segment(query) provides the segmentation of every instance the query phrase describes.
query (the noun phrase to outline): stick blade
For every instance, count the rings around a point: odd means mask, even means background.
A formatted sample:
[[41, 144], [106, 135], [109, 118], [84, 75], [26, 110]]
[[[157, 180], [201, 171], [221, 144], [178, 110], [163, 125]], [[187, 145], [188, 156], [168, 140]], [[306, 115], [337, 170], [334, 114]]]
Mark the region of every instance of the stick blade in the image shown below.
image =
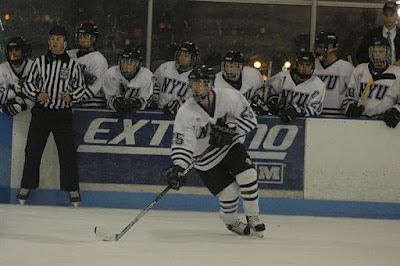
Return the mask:
[[117, 241], [117, 234], [110, 233], [110, 232], [103, 228], [99, 227], [96, 226], [94, 230], [95, 233], [97, 237], [98, 237], [104, 241]]

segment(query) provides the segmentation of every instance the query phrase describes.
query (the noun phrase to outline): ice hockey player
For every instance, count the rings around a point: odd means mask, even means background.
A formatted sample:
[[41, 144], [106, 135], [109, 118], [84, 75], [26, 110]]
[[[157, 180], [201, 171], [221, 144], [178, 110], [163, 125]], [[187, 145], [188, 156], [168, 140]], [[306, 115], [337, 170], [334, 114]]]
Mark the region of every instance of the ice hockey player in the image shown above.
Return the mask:
[[[193, 97], [187, 100], [183, 106], [179, 109], [175, 119], [171, 157], [174, 164], [167, 169], [167, 177], [169, 186], [174, 189], [179, 189], [185, 182], [185, 177], [181, 174], [191, 162], [202, 153], [207, 152], [197, 160], [195, 167], [204, 184], [214, 196], [218, 196], [220, 207], [219, 215], [229, 230], [241, 235], [247, 235], [251, 233], [262, 238], [265, 225], [259, 220], [258, 189], [257, 174], [243, 145], [246, 134], [256, 128], [257, 122], [255, 115], [246, 99], [239, 91], [226, 88], [218, 88], [214, 87], [215, 76], [213, 68], [204, 65], [194, 68], [189, 75], [189, 82]], [[237, 216], [238, 203], [240, 194], [242, 198], [244, 210], [248, 222], [244, 224]]]
[[314, 53], [317, 57], [315, 61], [315, 68], [313, 75], [317, 76], [326, 84], [326, 91], [323, 106], [322, 115], [343, 116], [342, 105], [351, 75], [354, 69], [353, 65], [346, 61], [338, 58], [338, 41], [335, 33], [321, 31], [315, 39], [314, 48]]
[[[343, 102], [344, 112], [347, 117], [357, 118], [363, 115], [370, 117], [378, 117], [383, 115], [383, 119], [387, 126], [394, 128], [400, 120], [400, 69], [399, 67], [388, 64], [390, 57], [390, 48], [389, 43], [385, 37], [375, 37], [370, 45], [369, 51], [370, 63], [363, 63], [358, 65], [353, 72], [350, 80], [349, 87], [346, 94], [346, 98]], [[379, 74], [387, 76], [382, 79], [374, 81], [367, 92], [365, 99], [360, 106], [357, 106], [366, 85], [371, 77]]]
[[215, 87], [222, 87], [234, 89], [240, 91], [246, 98], [250, 102], [253, 109], [257, 114], [261, 114], [265, 113], [266, 107], [263, 101], [264, 93], [264, 82], [261, 73], [257, 70], [248, 66], [244, 66], [245, 61], [243, 53], [239, 51], [228, 51], [221, 64], [221, 71], [216, 74]]
[[180, 106], [189, 98], [191, 97], [191, 93], [188, 87], [188, 76], [190, 72], [197, 63], [199, 55], [198, 48], [195, 43], [188, 42], [184, 42], [178, 49], [175, 54], [175, 61], [171, 61], [161, 64], [155, 72], [156, 82], [153, 95], [148, 107], [163, 109], [164, 113], [175, 115]]
[[28, 75], [33, 62], [29, 57], [31, 53], [31, 46], [23, 37], [17, 36], [9, 39], [6, 45], [6, 55], [7, 61], [0, 64], [0, 102], [2, 105], [2, 111], [6, 114], [13, 116], [25, 110], [27, 110], [28, 106], [33, 107], [33, 102], [28, 99], [22, 92], [22, 86]]
[[267, 84], [267, 89], [268, 93], [267, 104], [272, 114], [277, 114], [283, 122], [289, 122], [299, 117], [312, 116], [316, 116], [321, 113], [323, 106], [323, 102], [325, 95], [325, 84], [317, 77], [312, 75], [314, 70], [315, 58], [313, 54], [302, 49], [296, 59], [296, 63], [295, 68], [288, 71], [282, 71], [270, 78]]
[[142, 58], [141, 51], [133, 47], [127, 47], [120, 56], [118, 65], [110, 68], [105, 73], [103, 81], [103, 88], [107, 101], [108, 107], [120, 114], [131, 114], [146, 107], [147, 101], [153, 92], [153, 79], [154, 77], [152, 72], [146, 68], [141, 66]]
[[102, 90], [102, 82], [103, 76], [108, 67], [107, 59], [103, 55], [96, 47], [96, 41], [98, 40], [99, 34], [98, 28], [96, 24], [92, 22], [89, 22], [81, 24], [75, 35], [75, 40], [76, 44], [79, 49], [68, 50], [67, 52], [69, 56], [77, 61], [81, 67], [85, 78], [86, 90], [85, 95], [78, 105], [86, 107], [105, 107], [106, 105], [103, 91]]

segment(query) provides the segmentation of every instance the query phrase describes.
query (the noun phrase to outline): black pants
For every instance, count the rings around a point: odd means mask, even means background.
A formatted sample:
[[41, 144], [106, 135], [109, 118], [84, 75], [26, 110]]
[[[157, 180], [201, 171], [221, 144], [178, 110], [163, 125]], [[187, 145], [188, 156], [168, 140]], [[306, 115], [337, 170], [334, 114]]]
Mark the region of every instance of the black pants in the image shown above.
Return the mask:
[[252, 168], [251, 162], [243, 144], [238, 143], [233, 146], [221, 162], [217, 165], [209, 170], [203, 171], [196, 169], [198, 173], [204, 184], [214, 196], [221, 192], [224, 189], [232, 183], [236, 181], [236, 175], [237, 175], [246, 170]]
[[76, 156], [76, 152], [74, 143], [73, 116], [71, 109], [51, 110], [36, 104], [32, 110], [32, 118], [30, 124], [25, 152], [25, 160], [23, 176], [21, 183], [22, 188], [34, 189], [38, 187], [39, 183], [39, 172], [40, 164], [44, 149], [50, 132], [53, 133], [58, 152], [60, 168], [60, 188], [65, 191], [72, 191], [79, 190], [79, 183], [77, 171]]

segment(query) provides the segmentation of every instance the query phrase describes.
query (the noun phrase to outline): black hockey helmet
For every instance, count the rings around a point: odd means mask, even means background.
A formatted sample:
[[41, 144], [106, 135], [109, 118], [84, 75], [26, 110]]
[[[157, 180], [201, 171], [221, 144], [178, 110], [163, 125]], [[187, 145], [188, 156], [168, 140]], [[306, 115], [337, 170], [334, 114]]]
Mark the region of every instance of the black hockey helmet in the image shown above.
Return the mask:
[[[198, 48], [196, 44], [191, 42], [183, 42], [179, 47], [175, 54], [175, 60], [176, 68], [179, 69], [183, 70], [188, 69], [196, 65], [199, 55], [199, 53]], [[179, 57], [182, 52], [187, 53], [191, 55], [191, 59], [189, 63], [185, 64], [180, 63], [179, 61]]]
[[[93, 46], [94, 47], [99, 34], [98, 28], [96, 24], [92, 22], [87, 22], [80, 25], [78, 30], [75, 35], [75, 40], [76, 44], [81, 50], [85, 50], [89, 49]], [[79, 40], [81, 36], [89, 36], [91, 41], [92, 42], [88, 43], [83, 42], [83, 45]]]
[[[193, 97], [198, 103], [202, 102], [205, 98], [207, 98], [214, 85], [215, 77], [215, 73], [213, 68], [209, 66], [203, 65], [195, 67], [194, 68], [190, 73], [188, 77], [189, 81], [189, 85], [192, 91]], [[201, 86], [201, 89], [197, 88], [199, 87], [194, 88], [194, 83], [199, 83], [199, 86]]]
[[[20, 65], [24, 59], [25, 59], [31, 55], [32, 51], [32, 49], [30, 43], [26, 41], [23, 37], [19, 36], [16, 36], [9, 39], [6, 44], [6, 55], [7, 61], [16, 65]], [[10, 57], [10, 50], [13, 49], [21, 50], [22, 54], [22, 58], [19, 58], [15, 59]]]
[[[304, 49], [301, 49], [297, 57], [296, 58], [296, 65], [295, 72], [299, 77], [303, 79], [307, 79], [311, 77], [314, 71], [315, 65], [315, 59], [314, 54], [308, 51], [303, 48]], [[299, 67], [300, 63], [309, 63], [311, 64], [311, 68], [306, 72], [307, 71], [300, 71]]]
[[321, 31], [317, 36], [315, 39], [315, 45], [320, 44], [324, 44], [326, 49], [328, 49], [329, 44], [332, 44], [334, 49], [335, 47], [336, 49], [338, 42], [338, 40], [336, 34], [333, 32], [329, 32]]
[[221, 64], [221, 68], [223, 72], [223, 74], [227, 79], [234, 80], [238, 80], [239, 77], [243, 68], [244, 62], [244, 54], [239, 51], [229, 51], [225, 56]]
[[129, 80], [136, 76], [137, 72], [139, 71], [142, 60], [143, 59], [140, 50], [134, 47], [126, 47], [119, 57], [119, 66], [122, 74], [125, 78]]

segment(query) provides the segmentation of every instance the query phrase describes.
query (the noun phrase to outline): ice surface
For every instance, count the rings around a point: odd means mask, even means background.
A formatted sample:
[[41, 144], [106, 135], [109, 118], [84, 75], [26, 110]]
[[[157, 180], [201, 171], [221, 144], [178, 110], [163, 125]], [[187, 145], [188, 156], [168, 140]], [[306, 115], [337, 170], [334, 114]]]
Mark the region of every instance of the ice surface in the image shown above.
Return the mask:
[[226, 229], [215, 213], [159, 211], [151, 210], [117, 242], [103, 242], [94, 235], [94, 226], [101, 226], [114, 233], [119, 233], [142, 210], [86, 208], [4, 205], [0, 205], [0, 266], [17, 265], [38, 265], [42, 266], [53, 265], [111, 265], [164, 266], [168, 265], [181, 266], [239, 265], [243, 266], [286, 265], [297, 265], [301, 266], [326, 265], [356, 266], [377, 265], [381, 266], [400, 265], [400, 220], [373, 220], [359, 219], [261, 215], [262, 220], [267, 224], [268, 229], [264, 239], [236, 235]]

